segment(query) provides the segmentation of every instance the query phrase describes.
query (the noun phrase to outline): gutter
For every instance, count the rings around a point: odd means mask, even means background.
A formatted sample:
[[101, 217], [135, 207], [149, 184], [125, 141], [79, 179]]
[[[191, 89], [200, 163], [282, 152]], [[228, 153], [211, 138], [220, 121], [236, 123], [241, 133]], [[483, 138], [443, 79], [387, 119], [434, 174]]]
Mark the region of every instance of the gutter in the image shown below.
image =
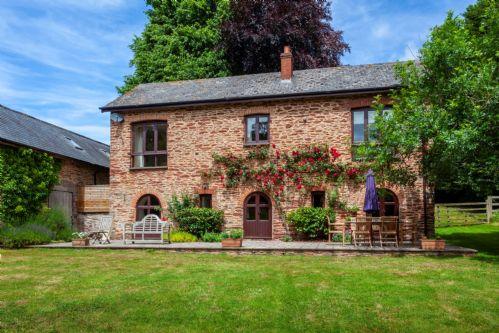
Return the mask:
[[155, 103], [136, 105], [114, 106], [109, 107], [105, 106], [100, 108], [101, 112], [124, 111], [131, 111], [140, 109], [161, 108], [181, 107], [198, 106], [218, 104], [224, 104], [239, 103], [248, 101], [255, 102], [273, 101], [305, 98], [310, 97], [345, 96], [374, 93], [386, 93], [392, 90], [400, 87], [400, 85], [394, 85], [381, 88], [370, 88], [329, 91], [330, 92], [317, 92], [301, 93], [277, 95], [266, 95], [250, 97], [225, 98], [219, 99], [213, 99], [194, 101], [187, 101], [164, 103]]

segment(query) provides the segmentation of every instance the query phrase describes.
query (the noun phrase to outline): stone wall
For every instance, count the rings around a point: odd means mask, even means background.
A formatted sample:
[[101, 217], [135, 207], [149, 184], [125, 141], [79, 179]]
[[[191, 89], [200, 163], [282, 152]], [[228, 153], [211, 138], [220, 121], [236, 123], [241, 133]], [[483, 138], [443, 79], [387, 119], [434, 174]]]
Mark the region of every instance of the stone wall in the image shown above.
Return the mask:
[[[146, 194], [156, 195], [164, 208], [172, 194], [191, 193], [211, 193], [213, 197], [213, 207], [225, 211], [226, 227], [243, 227], [243, 203], [246, 197], [257, 189], [245, 186], [229, 189], [225, 188], [220, 181], [205, 184], [200, 174], [212, 166], [212, 153], [243, 155], [251, 148], [244, 145], [244, 116], [254, 114], [270, 114], [270, 142], [281, 150], [289, 150], [308, 144], [326, 144], [336, 147], [342, 155], [340, 159], [351, 160], [351, 109], [370, 106], [372, 102], [372, 95], [347, 98], [315, 98], [261, 103], [229, 104], [210, 106], [147, 110], [123, 112], [124, 122], [111, 124], [111, 165], [110, 176], [111, 208], [117, 238], [120, 232], [117, 222], [135, 221], [135, 205], [139, 198]], [[168, 122], [168, 168], [141, 170], [130, 170], [131, 162], [130, 156], [132, 140], [131, 129], [133, 122], [159, 120]], [[422, 233], [423, 227], [422, 188], [420, 179], [415, 185], [408, 188], [390, 187], [399, 198], [401, 217], [413, 219]], [[345, 185], [341, 189], [341, 196], [350, 204], [355, 204], [361, 207], [363, 203], [364, 190], [363, 186], [350, 187]], [[272, 212], [273, 222], [273, 238], [281, 238], [286, 231], [274, 203]], [[284, 205], [286, 210], [310, 204], [310, 195], [296, 195]]]
[[77, 201], [78, 203], [78, 187], [84, 185], [105, 184], [109, 184], [109, 169], [103, 167], [95, 166], [86, 163], [71, 159], [61, 159], [61, 170], [59, 176], [60, 184], [54, 187], [53, 191], [59, 191], [71, 193], [72, 197], [72, 213], [71, 220], [74, 228], [79, 231], [83, 231], [83, 225], [80, 224], [80, 220], [78, 216]]
[[79, 231], [88, 232], [95, 231], [99, 229], [99, 225], [101, 221], [102, 218], [109, 217], [109, 213], [79, 213], [77, 217], [79, 227]]
[[109, 184], [109, 169], [84, 163], [76, 160], [70, 159], [61, 159], [61, 166], [60, 177], [61, 183], [67, 183], [72, 184], [76, 186], [83, 185], [100, 185]]

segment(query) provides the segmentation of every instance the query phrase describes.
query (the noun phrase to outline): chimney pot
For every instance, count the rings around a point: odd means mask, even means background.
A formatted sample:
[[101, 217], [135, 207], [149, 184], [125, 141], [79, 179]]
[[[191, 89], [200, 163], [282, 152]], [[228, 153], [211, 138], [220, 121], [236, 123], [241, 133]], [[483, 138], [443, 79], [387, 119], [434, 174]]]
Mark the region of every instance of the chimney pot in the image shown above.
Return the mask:
[[284, 45], [284, 52], [280, 55], [281, 61], [281, 80], [291, 80], [293, 73], [292, 55], [290, 46], [286, 45], [285, 47]]

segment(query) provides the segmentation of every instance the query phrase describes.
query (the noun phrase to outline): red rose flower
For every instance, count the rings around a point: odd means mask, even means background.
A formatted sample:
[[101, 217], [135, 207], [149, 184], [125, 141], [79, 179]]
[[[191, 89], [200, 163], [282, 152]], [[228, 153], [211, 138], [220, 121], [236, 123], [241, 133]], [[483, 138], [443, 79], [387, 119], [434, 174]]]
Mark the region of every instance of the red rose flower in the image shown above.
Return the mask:
[[333, 160], [334, 160], [341, 156], [341, 154], [333, 147], [331, 147], [330, 152], [333, 158]]

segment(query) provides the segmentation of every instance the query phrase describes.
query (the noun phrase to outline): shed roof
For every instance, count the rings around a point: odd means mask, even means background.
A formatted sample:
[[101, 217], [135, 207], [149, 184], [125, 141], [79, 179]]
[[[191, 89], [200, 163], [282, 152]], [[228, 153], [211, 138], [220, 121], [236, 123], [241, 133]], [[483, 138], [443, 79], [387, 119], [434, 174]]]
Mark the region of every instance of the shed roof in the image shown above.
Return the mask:
[[28, 147], [47, 152], [74, 159], [88, 163], [109, 168], [109, 157], [110, 147], [105, 144], [33, 117], [0, 105], [0, 141]]

